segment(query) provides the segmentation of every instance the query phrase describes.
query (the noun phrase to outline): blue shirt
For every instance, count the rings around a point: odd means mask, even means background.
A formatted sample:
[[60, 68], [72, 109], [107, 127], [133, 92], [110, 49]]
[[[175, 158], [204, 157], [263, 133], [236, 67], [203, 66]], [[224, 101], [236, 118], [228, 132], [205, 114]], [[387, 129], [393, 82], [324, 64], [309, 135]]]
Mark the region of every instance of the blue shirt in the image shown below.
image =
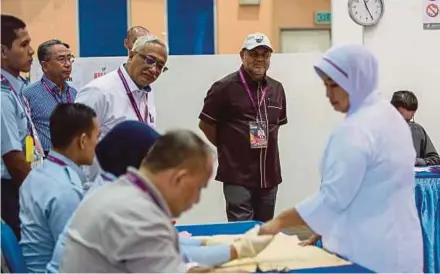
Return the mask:
[[[15, 77], [5, 70], [1, 69], [1, 74], [6, 78], [9, 83], [5, 81], [1, 81], [1, 153], [2, 157], [11, 151], [24, 151], [24, 142], [25, 138], [29, 133], [29, 129], [24, 106], [23, 103], [23, 95], [22, 91], [24, 84], [20, 77]], [[1, 179], [12, 179], [4, 163], [2, 158], [1, 161]], [[17, 99], [14, 95], [11, 86], [17, 94], [22, 102], [17, 101]]]
[[[59, 266], [62, 256], [65, 244], [67, 240], [67, 232], [69, 228], [73, 218], [73, 214], [72, 214], [59, 237], [54, 248], [53, 255], [50, 261], [47, 265], [46, 272], [49, 273], [59, 273]], [[97, 178], [95, 182], [91, 185], [90, 190], [86, 193], [88, 194], [92, 192], [101, 186], [111, 182], [117, 178], [115, 176], [107, 172], [103, 172]]]
[[64, 162], [67, 166], [63, 166], [46, 159], [42, 165], [37, 167], [32, 170], [24, 181], [20, 188], [19, 202], [20, 202], [21, 239], [20, 244], [27, 267], [30, 273], [39, 273], [45, 272], [47, 263], [51, 260], [56, 241], [63, 230], [67, 222], [79, 204], [83, 196], [82, 181], [85, 180], [85, 175], [79, 166], [66, 157], [51, 150], [50, 155]]
[[[41, 80], [34, 82], [23, 90], [23, 94], [28, 101], [31, 109], [31, 117], [36, 129], [44, 151], [49, 151], [52, 147], [50, 138], [49, 121], [51, 114], [55, 108], [60, 103], [74, 103], [78, 91], [71, 87], [65, 81], [64, 90], [60, 93], [55, 84], [44, 75]], [[52, 93], [47, 90], [42, 82], [44, 82]]]

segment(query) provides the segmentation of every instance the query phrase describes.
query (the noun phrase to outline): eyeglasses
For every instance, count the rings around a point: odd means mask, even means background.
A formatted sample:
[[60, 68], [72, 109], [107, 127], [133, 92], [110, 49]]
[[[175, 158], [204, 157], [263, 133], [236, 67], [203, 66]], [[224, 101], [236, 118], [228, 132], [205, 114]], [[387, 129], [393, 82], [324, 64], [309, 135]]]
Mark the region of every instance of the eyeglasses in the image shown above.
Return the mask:
[[162, 73], [166, 72], [168, 69], [168, 67], [162, 62], [157, 61], [153, 56], [147, 55], [142, 54], [138, 52], [134, 52], [137, 54], [142, 58], [143, 58], [145, 63], [150, 66], [154, 66]]
[[62, 55], [60, 56], [55, 57], [57, 58], [53, 58], [58, 62], [63, 63], [63, 64], [69, 62], [69, 63], [73, 63], [74, 61], [75, 60], [73, 55]]

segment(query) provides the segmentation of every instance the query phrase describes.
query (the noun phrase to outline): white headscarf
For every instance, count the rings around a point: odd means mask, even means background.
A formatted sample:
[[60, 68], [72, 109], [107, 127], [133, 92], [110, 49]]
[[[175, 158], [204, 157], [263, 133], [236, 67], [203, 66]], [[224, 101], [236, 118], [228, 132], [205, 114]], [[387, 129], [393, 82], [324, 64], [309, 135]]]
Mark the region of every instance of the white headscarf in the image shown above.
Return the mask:
[[363, 45], [343, 45], [334, 47], [327, 51], [323, 58], [314, 67], [316, 71], [320, 76], [324, 73], [345, 90], [349, 95], [349, 105], [348, 115], [354, 112], [361, 106], [365, 99], [377, 89], [378, 81], [378, 63], [374, 55]]

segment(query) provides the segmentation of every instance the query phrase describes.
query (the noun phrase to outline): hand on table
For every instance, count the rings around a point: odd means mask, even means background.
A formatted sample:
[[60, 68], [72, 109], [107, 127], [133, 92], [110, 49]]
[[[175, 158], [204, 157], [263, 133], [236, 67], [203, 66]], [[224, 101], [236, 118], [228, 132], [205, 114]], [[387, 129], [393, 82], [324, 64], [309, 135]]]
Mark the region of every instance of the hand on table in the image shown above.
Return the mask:
[[241, 258], [254, 257], [264, 249], [270, 244], [274, 237], [271, 235], [261, 235], [257, 236], [245, 235], [245, 236], [239, 239], [231, 244], [235, 249], [237, 253], [238, 258]]
[[322, 237], [319, 235], [314, 233], [314, 234], [307, 239], [303, 241], [302, 241], [298, 244], [302, 246], [314, 245], [316, 244], [316, 242]]

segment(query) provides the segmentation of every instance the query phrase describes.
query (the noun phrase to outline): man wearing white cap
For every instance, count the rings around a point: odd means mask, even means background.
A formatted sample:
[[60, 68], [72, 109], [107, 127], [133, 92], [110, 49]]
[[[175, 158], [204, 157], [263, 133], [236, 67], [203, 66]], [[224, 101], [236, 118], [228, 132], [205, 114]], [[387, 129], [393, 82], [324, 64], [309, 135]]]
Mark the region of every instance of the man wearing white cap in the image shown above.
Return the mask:
[[199, 116], [200, 122], [199, 126], [211, 143], [217, 147], [219, 164], [217, 172], [216, 180], [223, 182], [223, 190], [226, 202], [227, 220], [232, 221], [252, 220], [265, 221], [272, 219], [274, 212], [278, 184], [282, 182], [278, 148], [278, 132], [279, 126], [287, 123], [285, 94], [282, 84], [266, 75], [270, 62], [272, 47], [268, 37], [260, 33], [256, 33], [247, 36], [240, 52], [240, 56], [243, 63], [239, 70], [232, 73], [214, 83], [209, 90], [205, 99], [203, 108]]

